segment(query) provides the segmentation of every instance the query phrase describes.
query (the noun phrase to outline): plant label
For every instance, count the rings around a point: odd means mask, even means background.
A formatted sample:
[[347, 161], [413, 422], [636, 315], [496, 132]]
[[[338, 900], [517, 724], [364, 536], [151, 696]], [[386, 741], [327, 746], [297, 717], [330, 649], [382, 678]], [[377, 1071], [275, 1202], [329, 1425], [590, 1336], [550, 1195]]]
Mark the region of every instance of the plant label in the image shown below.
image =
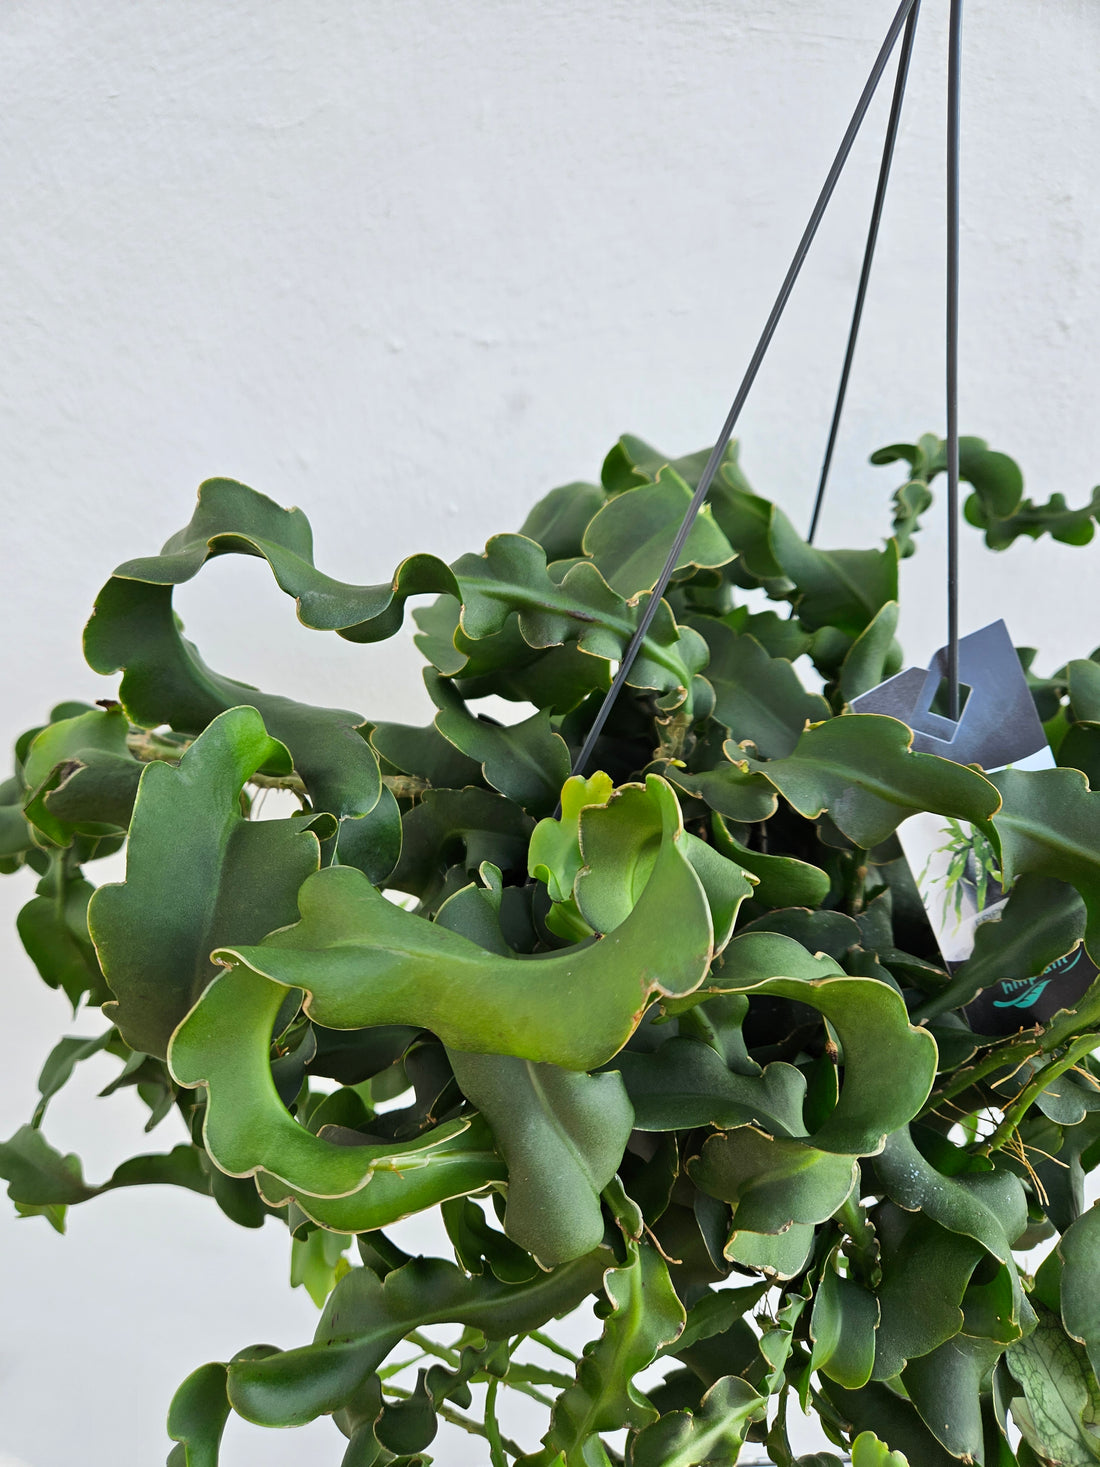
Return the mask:
[[[1024, 770], [1054, 768], [1055, 762], [1005, 622], [999, 620], [959, 640], [960, 716], [956, 723], [947, 716], [944, 698], [947, 648], [940, 648], [926, 668], [908, 668], [852, 701], [854, 712], [891, 715], [913, 729], [913, 748], [964, 764], [978, 764], [990, 774], [1010, 766]], [[901, 824], [897, 833], [947, 968], [953, 972], [971, 955], [978, 926], [998, 918], [1007, 900], [995, 851], [983, 833], [966, 822], [922, 812]], [[965, 1011], [976, 1032], [1005, 1034], [1047, 1019], [1079, 998], [1097, 976], [1097, 969], [1080, 944], [1039, 973], [1008, 973], [976, 997]]]

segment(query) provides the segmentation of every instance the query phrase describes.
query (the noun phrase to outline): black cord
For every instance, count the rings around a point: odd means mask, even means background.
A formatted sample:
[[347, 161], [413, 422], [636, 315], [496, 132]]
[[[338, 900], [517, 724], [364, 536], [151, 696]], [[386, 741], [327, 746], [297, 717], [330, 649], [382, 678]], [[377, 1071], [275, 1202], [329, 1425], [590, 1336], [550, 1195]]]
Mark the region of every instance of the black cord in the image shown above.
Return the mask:
[[949, 717], [956, 722], [960, 716], [958, 597], [959, 448], [958, 435], [959, 248], [960, 244], [959, 209], [961, 56], [962, 0], [951, 0], [948, 69], [947, 164], [947, 264], [946, 353], [948, 512], [947, 542], [948, 630], [947, 667]]
[[675, 569], [687, 537], [709, 490], [750, 390], [754, 382], [857, 135], [898, 38], [917, 0], [901, 0], [802, 236], [744, 376], [663, 567], [622, 658], [611, 687], [604, 698], [572, 767], [572, 774], [583, 774], [604, 726], [660, 604], [661, 598]]
[[861, 271], [842, 370], [807, 538], [808, 543], [813, 543], [816, 535], [848, 386], [889, 180], [920, 9], [920, 0], [916, 0], [909, 15], [899, 57], [897, 74]]

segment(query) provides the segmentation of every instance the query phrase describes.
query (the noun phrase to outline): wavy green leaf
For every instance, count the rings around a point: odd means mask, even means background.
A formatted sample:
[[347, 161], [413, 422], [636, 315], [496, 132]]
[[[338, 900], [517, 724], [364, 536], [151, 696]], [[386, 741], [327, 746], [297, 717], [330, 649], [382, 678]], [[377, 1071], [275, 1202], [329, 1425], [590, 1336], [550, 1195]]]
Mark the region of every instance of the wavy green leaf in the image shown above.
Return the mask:
[[549, 1268], [587, 1253], [599, 1244], [605, 1230], [599, 1196], [616, 1172], [633, 1125], [633, 1110], [621, 1077], [613, 1071], [593, 1076], [507, 1056], [461, 1053], [451, 1049], [449, 1056], [460, 1088], [486, 1119], [509, 1172], [505, 1232]]
[[1008, 769], [989, 777], [1002, 796], [1003, 804], [992, 822], [1000, 844], [1005, 886], [1027, 871], [1069, 882], [1082, 897], [1086, 910], [1085, 946], [1094, 961], [1100, 960], [1100, 794], [1090, 793], [1084, 776], [1071, 768], [1028, 771]]
[[[874, 1379], [889, 1380], [900, 1374], [909, 1360], [922, 1357], [959, 1333], [964, 1323], [962, 1300], [973, 1271], [983, 1255], [981, 1243], [968, 1235], [947, 1229], [920, 1212], [908, 1213], [886, 1201], [875, 1211], [875, 1227], [881, 1249], [881, 1280], [876, 1291], [881, 1313], [875, 1344]], [[936, 1288], [920, 1287], [920, 1280], [936, 1279]]]
[[296, 894], [303, 880], [321, 864], [319, 839], [302, 820], [249, 821], [240, 814], [239, 795], [247, 778], [264, 765], [290, 764], [286, 750], [267, 734], [257, 711], [240, 707], [219, 716], [183, 755], [178, 767], [154, 762], [143, 773], [131, 829], [125, 882], [98, 888], [88, 908], [90, 929], [106, 979], [116, 998], [105, 1007], [131, 1048], [163, 1057], [172, 1031], [217, 972], [209, 953], [220, 943], [247, 936], [256, 939], [294, 919]]
[[896, 719], [874, 714], [850, 714], [824, 723], [803, 733], [792, 756], [763, 763], [751, 759], [743, 762], [746, 769], [762, 774], [801, 815], [814, 820], [827, 810], [835, 823], [855, 844], [868, 849], [885, 840], [906, 817], [922, 810], [984, 824], [999, 808], [1000, 798], [990, 781], [978, 772], [937, 756], [912, 751], [912, 732]]
[[610, 1306], [600, 1338], [586, 1346], [574, 1384], [558, 1397], [545, 1442], [550, 1451], [562, 1453], [566, 1467], [588, 1467], [587, 1443], [595, 1434], [627, 1425], [638, 1429], [655, 1421], [658, 1413], [633, 1384], [635, 1377], [655, 1360], [660, 1352], [681, 1333], [686, 1318], [684, 1308], [671, 1284], [666, 1263], [653, 1246], [632, 1244], [626, 1266], [607, 1270], [603, 1287]]
[[966, 1173], [956, 1176], [945, 1176], [919, 1153], [907, 1127], [889, 1134], [883, 1151], [875, 1157], [874, 1166], [888, 1196], [898, 1206], [910, 1212], [919, 1210], [942, 1227], [978, 1241], [989, 1253], [1006, 1265], [1013, 1266], [1012, 1245], [1026, 1227], [1026, 1200], [1019, 1179], [1005, 1170]]
[[790, 661], [770, 655], [752, 635], [738, 635], [727, 626], [711, 618], [697, 618], [692, 624], [705, 639], [711, 656], [705, 673], [715, 692], [714, 717], [728, 728], [734, 741], [750, 740], [765, 758], [776, 758], [791, 754], [807, 724], [819, 722], [830, 715], [825, 699], [804, 689]]
[[[483, 555], [466, 555], [453, 563], [462, 601], [461, 628], [474, 641], [500, 633], [511, 614], [518, 612], [521, 636], [531, 647], [542, 648], [575, 643], [582, 652], [607, 660], [619, 661], [641, 617], [643, 598], [629, 604], [611, 589], [594, 564], [585, 560], [572, 566], [558, 585], [547, 573], [544, 551], [532, 541], [517, 535], [498, 535], [489, 540]], [[653, 689], [662, 694], [661, 705], [672, 710], [688, 701], [693, 676], [706, 664], [706, 646], [696, 632], [677, 626], [665, 602], [658, 612], [631, 667], [627, 682], [631, 687]]]
[[[909, 1024], [904, 1002], [895, 990], [874, 980], [827, 975], [837, 966], [828, 958], [812, 958], [800, 944], [777, 933], [756, 932], [739, 935], [728, 945], [721, 970], [711, 978], [710, 987], [721, 991], [768, 994], [801, 1002], [817, 1009], [837, 1031], [843, 1056], [844, 1078], [837, 1106], [810, 1139], [815, 1148], [843, 1154], [868, 1155], [879, 1151], [887, 1135], [917, 1114], [929, 1094], [936, 1072], [937, 1050], [932, 1035]], [[768, 968], [778, 976], [762, 977]]]
[[1085, 1347], [1094, 1372], [1100, 1375], [1100, 1295], [1095, 1286], [1097, 1270], [1100, 1265], [1100, 1206], [1094, 1204], [1067, 1228], [1057, 1246], [1057, 1252], [1063, 1263], [1061, 1290], [1061, 1310], [1064, 1327], [1070, 1337]]
[[517, 724], [505, 728], [471, 714], [451, 682], [426, 669], [425, 681], [428, 692], [439, 711], [434, 719], [437, 730], [463, 754], [477, 762], [486, 781], [535, 816], [555, 807], [563, 782], [569, 777], [570, 755], [564, 740], [552, 730], [548, 714], [543, 709]]
[[[673, 468], [666, 466], [659, 470], [654, 482], [626, 490], [605, 503], [588, 524], [583, 534], [582, 551], [593, 560], [612, 589], [628, 600], [654, 588], [670, 548], [691, 503], [692, 490]], [[727, 564], [735, 557], [732, 547], [715, 523], [711, 508], [705, 504], [695, 519], [674, 571], [716, 568]]]
[[785, 1232], [794, 1225], [818, 1224], [833, 1216], [852, 1192], [859, 1172], [855, 1156], [823, 1151], [799, 1140], [769, 1136], [751, 1126], [742, 1126], [707, 1137], [698, 1156], [688, 1163], [688, 1174], [703, 1191], [733, 1205], [732, 1237], [741, 1232], [775, 1234]]
[[726, 1376], [719, 1380], [704, 1394], [696, 1411], [678, 1411], [666, 1414], [640, 1432], [632, 1444], [632, 1467], [698, 1467], [735, 1461], [749, 1425], [763, 1416], [766, 1402], [745, 1380], [735, 1376]]
[[712, 816], [711, 829], [717, 849], [758, 879], [753, 894], [754, 899], [769, 907], [805, 906], [814, 909], [819, 908], [829, 891], [831, 883], [828, 874], [813, 864], [788, 856], [768, 854], [751, 848], [735, 838], [720, 814]]
[[[634, 1030], [652, 994], [685, 994], [699, 987], [712, 953], [711, 918], [704, 892], [682, 847], [679, 807], [669, 786], [653, 775], [646, 786], [661, 807], [664, 824], [661, 851], [639, 901], [618, 928], [588, 943], [532, 959], [500, 957], [388, 902], [359, 872], [330, 868], [305, 881], [299, 896], [301, 922], [269, 936], [261, 946], [220, 947], [215, 958], [233, 969], [216, 982], [174, 1036], [171, 1063], [180, 1083], [195, 1084], [212, 1078], [206, 1056], [217, 1038], [214, 1009], [220, 1023], [231, 1023], [244, 997], [260, 991], [244, 970], [271, 980], [268, 988], [303, 988], [305, 1013], [329, 1028], [358, 1028], [373, 1024], [412, 1023], [431, 1029], [452, 1049], [505, 1054], [579, 1070], [599, 1068], [619, 1050]], [[218, 1069], [228, 1071], [234, 1049], [228, 1037]], [[666, 921], [669, 910], [677, 911], [676, 925]]]
[[1062, 1467], [1088, 1467], [1100, 1459], [1100, 1390], [1084, 1349], [1064, 1333], [1057, 1316], [1039, 1304], [1037, 1327], [1028, 1337], [1009, 1348], [1006, 1357], [1009, 1369], [1023, 1390], [1023, 1399], [1013, 1399], [1011, 1406], [1013, 1416], [1024, 1437], [1043, 1462], [1056, 1462]]
[[569, 1311], [597, 1287], [607, 1261], [601, 1250], [523, 1284], [505, 1284], [483, 1277], [469, 1278], [451, 1263], [421, 1257], [391, 1271], [383, 1281], [369, 1268], [355, 1268], [340, 1281], [326, 1303], [313, 1345], [252, 1358], [237, 1358], [229, 1367], [229, 1398], [235, 1410], [246, 1419], [262, 1425], [283, 1426], [300, 1425], [339, 1408], [362, 1386], [396, 1345], [412, 1331], [437, 1323], [466, 1324], [491, 1339], [501, 1339], [536, 1329], [552, 1317]]
[[602, 487], [577, 481], [552, 490], [535, 504], [520, 529], [520, 534], [543, 546], [548, 562], [580, 557], [583, 553], [582, 544], [585, 528], [608, 500]]
[[220, 1442], [230, 1411], [227, 1389], [228, 1367], [224, 1364], [212, 1363], [200, 1367], [183, 1382], [173, 1397], [168, 1413], [167, 1431], [170, 1438], [180, 1444], [169, 1456], [169, 1467], [218, 1467]]
[[732, 1073], [712, 1046], [690, 1037], [672, 1037], [651, 1055], [625, 1050], [615, 1059], [635, 1113], [635, 1125], [639, 1130], [658, 1132], [690, 1129], [706, 1125], [735, 1126], [749, 1121], [789, 1137], [805, 1136], [806, 1131], [801, 1112], [807, 1086], [803, 1073], [794, 1066], [773, 1061], [757, 1077]]
[[826, 1266], [815, 1292], [810, 1323], [812, 1346], [810, 1369], [819, 1371], [849, 1389], [860, 1389], [871, 1377], [876, 1354], [876, 1336], [879, 1324], [879, 1302], [873, 1294], [854, 1278], [840, 1275], [830, 1262]]

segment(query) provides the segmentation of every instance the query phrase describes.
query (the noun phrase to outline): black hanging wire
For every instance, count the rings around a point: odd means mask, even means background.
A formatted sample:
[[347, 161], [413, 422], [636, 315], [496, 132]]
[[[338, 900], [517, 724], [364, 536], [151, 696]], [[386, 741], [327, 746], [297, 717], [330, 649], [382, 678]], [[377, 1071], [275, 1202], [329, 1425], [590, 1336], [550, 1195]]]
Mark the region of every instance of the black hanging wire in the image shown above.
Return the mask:
[[959, 213], [960, 175], [960, 119], [962, 0], [951, 0], [949, 28], [947, 145], [947, 247], [946, 358], [948, 511], [947, 544], [948, 623], [947, 673], [948, 715], [956, 723], [960, 717], [958, 587], [959, 469], [958, 400], [959, 265], [960, 236]]
[[895, 45], [918, 0], [901, 0], [878, 54], [751, 359], [666, 560], [619, 665], [616, 675], [598, 710], [570, 772], [575, 775], [584, 772], [637, 653], [654, 618], [688, 536], [720, 464], [726, 448], [790, 296]]
[[898, 132], [919, 14], [921, 0], [916, 0], [909, 15], [899, 55], [898, 66], [871, 217], [844, 360], [807, 538], [808, 543], [814, 543], [841, 420], [867, 292]]

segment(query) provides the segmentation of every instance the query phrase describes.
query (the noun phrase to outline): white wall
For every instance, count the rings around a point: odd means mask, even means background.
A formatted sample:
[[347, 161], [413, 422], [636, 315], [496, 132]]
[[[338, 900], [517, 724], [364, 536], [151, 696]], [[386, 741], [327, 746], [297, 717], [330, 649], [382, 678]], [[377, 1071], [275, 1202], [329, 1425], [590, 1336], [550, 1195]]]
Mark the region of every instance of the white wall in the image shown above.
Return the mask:
[[[889, 0], [603, 0], [359, 3], [8, 0], [0, 10], [0, 313], [5, 542], [2, 743], [57, 700], [111, 691], [82, 666], [78, 634], [98, 588], [118, 559], [151, 552], [188, 518], [199, 480], [229, 474], [311, 514], [321, 567], [349, 580], [380, 581], [413, 549], [453, 556], [520, 522], [531, 499], [556, 483], [597, 474], [603, 451], [626, 429], [681, 453], [713, 438], [893, 7]], [[966, 28], [962, 424], [1021, 459], [1033, 493], [1083, 499], [1100, 470], [1097, 413], [1100, 8], [1086, 0], [970, 0]], [[262, 1337], [291, 1344], [311, 1329], [312, 1305], [285, 1289], [285, 1237], [242, 1234], [198, 1199], [154, 1192], [107, 1197], [75, 1212], [65, 1240], [37, 1221], [0, 1223], [0, 1449], [33, 1467], [158, 1461], [169, 1391], [192, 1365]], [[910, 100], [821, 543], [871, 543], [886, 532], [895, 472], [865, 466], [870, 449], [942, 425], [942, 118], [946, 0], [926, 0]], [[801, 522], [807, 517], [847, 326], [886, 98], [873, 114], [743, 420], [744, 462], [752, 480]], [[214, 666], [262, 685], [392, 718], [419, 718], [426, 705], [406, 640], [364, 649], [300, 629], [260, 562], [224, 558], [179, 596], [188, 627]], [[963, 545], [963, 628], [1003, 615], [1050, 668], [1100, 642], [1096, 551], [1025, 542], [994, 558], [968, 530]], [[14, 1012], [0, 1086], [0, 1134], [28, 1116], [39, 1062], [68, 1019], [14, 946], [4, 949]], [[59, 1102], [50, 1136], [84, 1153], [95, 1178], [137, 1142], [138, 1113], [119, 1097], [82, 1116], [77, 1100]], [[942, 522], [905, 570], [905, 637], [921, 659], [943, 638]], [[240, 1432], [225, 1453], [228, 1464], [339, 1460], [324, 1426], [318, 1439]], [[30, 889], [21, 877], [1, 884], [5, 932]], [[146, 1305], [162, 1322], [155, 1341], [140, 1331]]]

